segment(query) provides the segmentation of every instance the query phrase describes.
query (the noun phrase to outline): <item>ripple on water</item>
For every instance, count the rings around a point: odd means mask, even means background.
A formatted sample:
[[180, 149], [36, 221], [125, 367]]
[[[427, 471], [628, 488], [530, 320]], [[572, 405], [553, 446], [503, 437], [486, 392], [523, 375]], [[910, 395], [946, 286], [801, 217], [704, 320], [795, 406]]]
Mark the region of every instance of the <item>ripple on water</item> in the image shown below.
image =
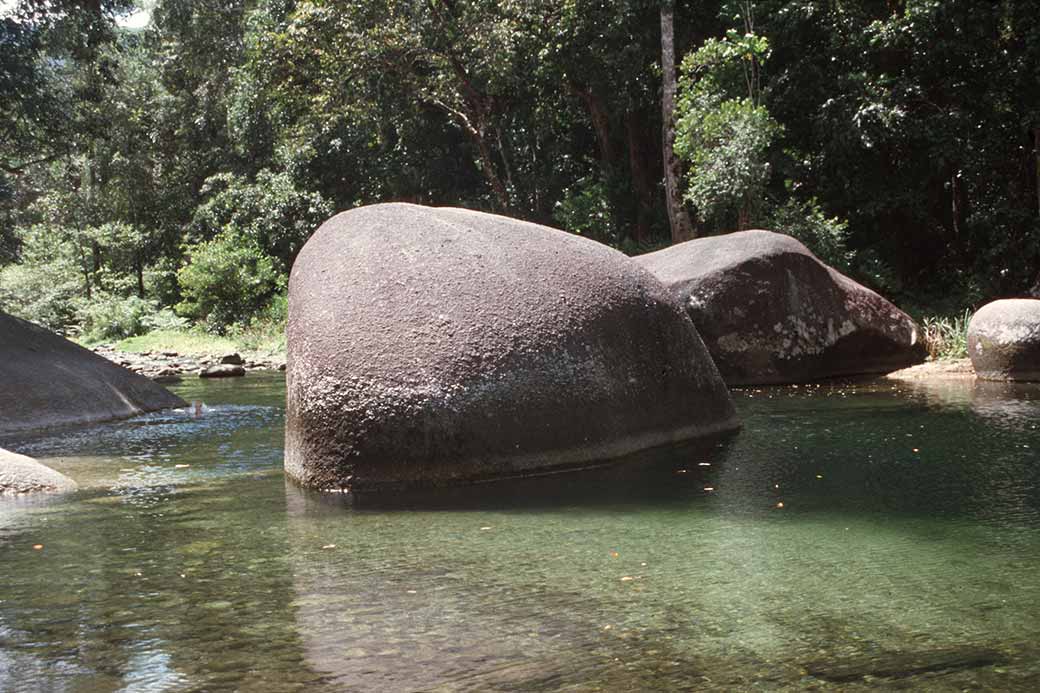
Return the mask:
[[1036, 388], [1003, 390], [872, 385], [753, 389], [735, 394], [746, 425], [738, 436], [706, 449], [675, 449], [642, 467], [455, 493], [438, 503], [399, 498], [386, 502], [319, 496], [285, 483], [280, 472], [282, 440], [281, 386], [224, 387], [201, 422], [173, 413], [28, 442], [95, 483], [67, 499], [0, 512], [0, 557], [6, 583], [0, 597], [0, 690], [490, 691], [781, 690], [1040, 690], [1040, 512]]

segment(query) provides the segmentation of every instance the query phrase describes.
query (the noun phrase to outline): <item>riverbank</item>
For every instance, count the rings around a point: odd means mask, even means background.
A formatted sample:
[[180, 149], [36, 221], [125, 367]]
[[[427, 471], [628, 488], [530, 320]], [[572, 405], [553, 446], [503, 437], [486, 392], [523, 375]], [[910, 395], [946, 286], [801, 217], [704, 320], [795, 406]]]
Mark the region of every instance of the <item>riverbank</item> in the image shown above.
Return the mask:
[[185, 353], [173, 349], [137, 351], [130, 351], [119, 348], [122, 344], [100, 344], [89, 348], [95, 353], [115, 363], [159, 382], [166, 383], [176, 382], [188, 377], [197, 377], [202, 373], [219, 365], [231, 365], [240, 366], [243, 374], [253, 371], [285, 370], [285, 354], [244, 350], [240, 351], [231, 348]]
[[927, 362], [886, 374], [885, 379], [896, 380], [947, 379], [975, 378], [975, 372], [969, 358], [960, 358], [958, 359], [941, 359]]

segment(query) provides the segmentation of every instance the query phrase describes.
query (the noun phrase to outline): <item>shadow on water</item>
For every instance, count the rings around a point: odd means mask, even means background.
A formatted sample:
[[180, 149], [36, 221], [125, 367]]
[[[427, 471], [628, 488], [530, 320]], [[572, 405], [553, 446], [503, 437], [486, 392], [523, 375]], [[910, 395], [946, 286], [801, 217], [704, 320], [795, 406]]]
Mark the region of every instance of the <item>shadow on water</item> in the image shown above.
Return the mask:
[[680, 503], [711, 492], [710, 470], [722, 464], [729, 446], [737, 433], [727, 433], [643, 451], [617, 459], [608, 464], [539, 475], [489, 480], [463, 485], [358, 493], [337, 493], [307, 492], [318, 502], [361, 510], [453, 510], [466, 511], [486, 509], [545, 510], [569, 506], [629, 508], [645, 505]]

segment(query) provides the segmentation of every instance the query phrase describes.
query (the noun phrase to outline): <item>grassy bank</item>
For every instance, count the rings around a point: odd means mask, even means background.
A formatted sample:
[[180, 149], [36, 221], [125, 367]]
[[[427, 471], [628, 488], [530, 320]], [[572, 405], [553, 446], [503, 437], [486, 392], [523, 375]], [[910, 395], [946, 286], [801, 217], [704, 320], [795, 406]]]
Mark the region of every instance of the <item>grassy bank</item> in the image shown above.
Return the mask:
[[172, 330], [159, 330], [121, 340], [115, 343], [115, 347], [121, 351], [135, 353], [173, 351], [183, 355], [222, 354], [237, 352], [243, 354], [255, 354], [268, 357], [284, 355], [285, 351], [284, 331], [278, 326], [267, 326], [263, 329], [235, 330], [224, 336], [215, 335], [198, 329]]

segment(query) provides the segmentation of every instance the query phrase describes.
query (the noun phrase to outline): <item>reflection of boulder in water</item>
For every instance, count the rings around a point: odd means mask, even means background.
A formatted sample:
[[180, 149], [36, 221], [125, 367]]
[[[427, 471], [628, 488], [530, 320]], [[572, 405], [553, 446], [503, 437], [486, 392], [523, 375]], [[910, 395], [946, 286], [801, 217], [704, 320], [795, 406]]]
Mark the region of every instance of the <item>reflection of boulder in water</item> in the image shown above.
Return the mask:
[[472, 484], [430, 489], [379, 491], [332, 495], [345, 500], [351, 507], [365, 509], [390, 509], [394, 508], [468, 510], [482, 509], [495, 510], [503, 509], [548, 510], [571, 506], [590, 507], [619, 507], [683, 501], [702, 493], [709, 468], [717, 470], [735, 436], [730, 432], [641, 451], [613, 460], [608, 464], [596, 463], [584, 468], [570, 469], [560, 473], [497, 479]]
[[[286, 482], [290, 556], [296, 592], [293, 608], [308, 668], [323, 673], [332, 684], [358, 690], [402, 691], [435, 690], [552, 690], [601, 682], [603, 690], [651, 690], [655, 686], [638, 678], [660, 676], [659, 661], [685, 660], [690, 653], [671, 651], [668, 643], [651, 636], [644, 641], [606, 626], [624, 619], [625, 614], [604, 601], [618, 597], [621, 575], [585, 575], [576, 566], [558, 580], [559, 556], [555, 551], [562, 545], [581, 561], [593, 554], [607, 556], [612, 546], [589, 546], [589, 537], [566, 520], [574, 513], [632, 510], [627, 504], [650, 504], [703, 492], [698, 463], [717, 456], [716, 448], [683, 446], [669, 455], [643, 455], [619, 465], [546, 477], [495, 482], [472, 489], [437, 489], [443, 505], [438, 508], [430, 496], [416, 496], [423, 510], [381, 512], [365, 495], [316, 493]], [[614, 655], [642, 656], [646, 665], [635, 672], [615, 663]], [[669, 676], [700, 681], [701, 670], [688, 662]], [[611, 587], [607, 596], [600, 592], [604, 582]]]
[[895, 386], [899, 391], [907, 394], [915, 399], [922, 400], [930, 406], [964, 409], [969, 406], [974, 396], [975, 382], [974, 378], [959, 377], [955, 378], [923, 378], [911, 380], [901, 380], [896, 382]]
[[1040, 383], [1001, 382], [978, 380], [973, 385], [971, 404], [971, 410], [977, 415], [985, 419], [988, 423], [1001, 428], [1017, 430], [1035, 430], [1040, 424]]

